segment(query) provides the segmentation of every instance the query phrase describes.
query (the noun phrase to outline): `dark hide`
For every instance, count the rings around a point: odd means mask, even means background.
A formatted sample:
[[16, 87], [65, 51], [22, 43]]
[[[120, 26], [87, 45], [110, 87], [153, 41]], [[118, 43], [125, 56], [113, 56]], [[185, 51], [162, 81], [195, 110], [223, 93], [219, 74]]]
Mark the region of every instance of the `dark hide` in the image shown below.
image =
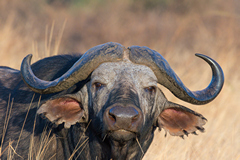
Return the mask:
[[[167, 130], [171, 135], [182, 136], [191, 133], [195, 134], [196, 129], [202, 131], [206, 119], [201, 115], [187, 108], [167, 101], [164, 95], [157, 86], [157, 81], [155, 76], [151, 69], [145, 66], [137, 65], [130, 62], [111, 63], [110, 65], [114, 66], [118, 65], [118, 70], [123, 71], [110, 79], [109, 84], [102, 84], [99, 82], [92, 82], [95, 72], [98, 76], [96, 69], [86, 80], [79, 82], [68, 89], [58, 93], [41, 95], [33, 92], [23, 82], [19, 71], [5, 67], [0, 67], [0, 132], [1, 154], [1, 159], [6, 159], [10, 157], [14, 159], [54, 159], [58, 160], [65, 159], [71, 159], [94, 160], [98, 159], [107, 160], [141, 159], [149, 147], [153, 139], [155, 129], [158, 127]], [[59, 77], [67, 71], [79, 58], [79, 56], [71, 55], [65, 55], [46, 58], [35, 63], [31, 67], [35, 75], [42, 80], [53, 80]], [[150, 75], [146, 83], [142, 78], [147, 77], [146, 74]], [[112, 77], [104, 73], [108, 71], [109, 65], [103, 74], [106, 77]], [[11, 118], [5, 122], [6, 115]], [[112, 84], [115, 79], [113, 87], [106, 86]], [[9, 125], [4, 128], [5, 123]], [[138, 79], [138, 75], [143, 76]], [[137, 76], [132, 79], [131, 76]], [[135, 69], [130, 72], [131, 68]], [[125, 69], [121, 70], [123, 66]]]

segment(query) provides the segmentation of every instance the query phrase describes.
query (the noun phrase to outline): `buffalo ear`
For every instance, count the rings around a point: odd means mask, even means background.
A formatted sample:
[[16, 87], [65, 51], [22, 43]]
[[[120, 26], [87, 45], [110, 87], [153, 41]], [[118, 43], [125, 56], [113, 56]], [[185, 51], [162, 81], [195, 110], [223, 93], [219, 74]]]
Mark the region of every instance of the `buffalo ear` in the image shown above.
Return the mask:
[[204, 132], [204, 131], [203, 125], [206, 123], [207, 119], [202, 116], [201, 114], [197, 113], [196, 112], [185, 107], [168, 101], [164, 109], [160, 114], [158, 117], [158, 125], [159, 129], [163, 128], [173, 136], [179, 136], [183, 138], [185, 134], [187, 137], [189, 133], [196, 134], [196, 131], [199, 130], [202, 132]]
[[66, 128], [70, 128], [70, 127], [78, 122], [84, 122], [86, 121], [85, 112], [82, 108], [81, 103], [72, 98], [66, 97], [62, 97], [60, 98], [49, 100], [45, 103], [41, 105], [37, 112], [38, 114], [42, 114], [52, 122], [58, 125], [63, 123], [64, 121], [64, 127]]

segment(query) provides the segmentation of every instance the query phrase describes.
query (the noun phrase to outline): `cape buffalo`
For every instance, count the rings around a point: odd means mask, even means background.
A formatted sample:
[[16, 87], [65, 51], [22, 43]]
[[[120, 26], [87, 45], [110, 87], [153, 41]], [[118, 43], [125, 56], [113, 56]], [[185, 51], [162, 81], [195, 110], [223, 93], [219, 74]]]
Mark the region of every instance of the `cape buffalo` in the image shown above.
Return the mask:
[[217, 62], [205, 55], [195, 54], [210, 65], [213, 73], [211, 82], [206, 89], [198, 91], [190, 91], [181, 81], [163, 57], [157, 52], [146, 47], [133, 46], [126, 48], [120, 44], [111, 42], [91, 48], [83, 55], [60, 55], [43, 59], [30, 66], [32, 54], [27, 56], [23, 59], [20, 71], [6, 67], [0, 67], [0, 130], [1, 156], [3, 160], [9, 158], [16, 159], [89, 159], [94, 160], [98, 159], [110, 160], [141, 159], [153, 140], [154, 132], [157, 128], [166, 130], [170, 135], [182, 137], [191, 133], [195, 135], [197, 130], [203, 132], [206, 120], [202, 115], [183, 106], [168, 101], [157, 85], [161, 84], [171, 91], [177, 98], [190, 103], [200, 105], [205, 104], [213, 100], [220, 92], [224, 82], [223, 71]]

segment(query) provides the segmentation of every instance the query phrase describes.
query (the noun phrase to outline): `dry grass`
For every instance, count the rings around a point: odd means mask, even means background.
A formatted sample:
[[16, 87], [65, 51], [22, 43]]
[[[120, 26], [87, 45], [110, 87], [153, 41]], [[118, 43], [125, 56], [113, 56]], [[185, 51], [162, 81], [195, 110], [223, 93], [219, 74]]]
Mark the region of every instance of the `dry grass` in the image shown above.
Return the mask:
[[35, 60], [49, 55], [73, 52], [84, 52], [88, 49], [96, 45], [110, 41], [118, 42], [126, 46], [134, 45], [147, 46], [161, 53], [167, 60], [182, 80], [190, 89], [195, 90], [201, 89], [207, 86], [210, 81], [211, 75], [210, 69], [206, 63], [194, 56], [196, 52], [208, 55], [218, 61], [225, 73], [225, 82], [223, 90], [217, 98], [209, 104], [202, 106], [196, 106], [188, 104], [177, 99], [163, 87], [164, 92], [169, 100], [176, 102], [199, 112], [203, 114], [208, 120], [205, 133], [201, 133], [197, 136], [191, 135], [183, 140], [177, 137], [168, 136], [164, 139], [164, 131], [160, 132], [156, 131], [154, 140], [144, 159], [163, 159], [167, 160], [178, 159], [192, 159], [196, 160], [209, 159], [223, 160], [227, 159], [236, 160], [240, 159], [240, 107], [239, 99], [240, 95], [240, 69], [239, 65], [240, 59], [240, 11], [239, 13], [240, 2], [232, 0], [229, 1], [217, 0], [211, 2], [205, 1], [197, 4], [191, 3], [187, 0], [180, 2], [180, 7], [189, 6], [185, 10], [178, 7], [177, 3], [170, 4], [163, 7], [158, 7], [150, 9], [146, 9], [139, 4], [135, 0], [130, 1], [112, 2], [106, 0], [104, 4], [93, 4], [75, 7], [71, 5], [51, 5], [47, 4], [42, 1], [28, 1], [28, 3], [23, 3], [23, 1], [15, 0], [10, 1], [2, 0], [0, 3], [0, 64], [17, 68], [19, 68], [22, 58], [31, 52], [40, 57], [35, 56]]

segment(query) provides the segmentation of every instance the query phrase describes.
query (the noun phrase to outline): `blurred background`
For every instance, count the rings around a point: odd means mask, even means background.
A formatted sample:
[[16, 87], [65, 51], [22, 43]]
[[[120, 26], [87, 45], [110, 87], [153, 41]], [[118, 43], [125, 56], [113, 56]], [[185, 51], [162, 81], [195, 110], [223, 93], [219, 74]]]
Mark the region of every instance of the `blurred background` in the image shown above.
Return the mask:
[[222, 91], [218, 97], [212, 102], [203, 106], [195, 106], [181, 101], [176, 98], [164, 88], [160, 86], [170, 101], [183, 105], [203, 114], [209, 120], [205, 126], [205, 133], [199, 133], [199, 136], [190, 135], [184, 140], [178, 137], [173, 137], [169, 135], [165, 138], [165, 131], [160, 132], [156, 131], [154, 140], [143, 160], [160, 160], [200, 160], [204, 159], [215, 160], [236, 160], [240, 159], [240, 92], [240, 69], [239, 65], [240, 61], [240, 1], [236, 0], [214, 0], [210, 1], [206, 0], [197, 1], [187, 0], [123, 0], [119, 1], [109, 0], [43, 0], [39, 1], [35, 0], [0, 0], [0, 65], [4, 66], [8, 66], [19, 69], [22, 60], [28, 53], [34, 53], [34, 61], [44, 57], [58, 54], [77, 53], [83, 53], [92, 47], [110, 41], [120, 43], [126, 47], [133, 45], [146, 46], [161, 53], [182, 80], [186, 86], [193, 90], [199, 90], [204, 88], [211, 82], [211, 69], [204, 61], [194, 56], [194, 53], [201, 53], [209, 56], [216, 60], [223, 68], [225, 75], [225, 83]]

